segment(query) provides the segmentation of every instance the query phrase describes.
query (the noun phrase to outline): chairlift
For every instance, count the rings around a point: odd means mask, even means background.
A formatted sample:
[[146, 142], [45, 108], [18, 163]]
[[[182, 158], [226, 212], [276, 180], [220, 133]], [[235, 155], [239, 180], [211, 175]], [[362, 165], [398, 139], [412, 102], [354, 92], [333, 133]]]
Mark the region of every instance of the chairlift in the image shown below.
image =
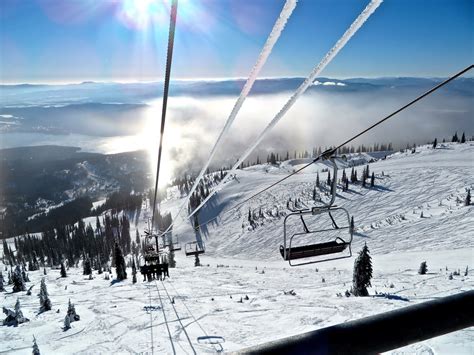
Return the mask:
[[185, 255], [188, 256], [192, 256], [202, 254], [206, 251], [205, 250], [204, 242], [202, 241], [198, 243], [197, 241], [193, 241], [185, 244]]
[[[350, 222], [350, 216], [348, 212], [345, 208], [334, 205], [336, 196], [337, 176], [337, 165], [332, 157], [328, 160], [333, 168], [333, 179], [330, 192], [331, 200], [327, 204], [323, 202], [321, 206], [303, 209], [297, 209], [288, 204], [287, 206], [292, 212], [287, 215], [284, 220], [284, 232], [283, 245], [280, 245], [280, 253], [285, 261], [288, 261], [290, 266], [296, 266], [351, 257], [352, 255], [351, 245], [353, 237], [353, 232]], [[328, 216], [331, 226], [327, 228], [318, 228], [313, 230], [308, 224], [308, 219], [315, 218], [321, 221], [323, 216]], [[330, 239], [311, 244], [295, 245], [294, 241], [303, 239], [310, 235], [320, 236], [329, 235]], [[296, 219], [300, 219], [303, 226], [303, 231], [291, 234], [288, 227], [288, 221]], [[336, 213], [343, 214], [344, 221], [347, 217], [347, 224], [339, 225], [334, 217]], [[297, 263], [291, 262], [300, 259], [309, 259], [310, 260]], [[339, 234], [336, 238], [334, 234]]]
[[177, 251], [181, 250], [181, 243], [180, 245], [178, 237], [177, 235], [174, 241], [172, 240], [168, 241], [166, 245], [165, 243], [165, 247], [168, 247], [170, 251]]

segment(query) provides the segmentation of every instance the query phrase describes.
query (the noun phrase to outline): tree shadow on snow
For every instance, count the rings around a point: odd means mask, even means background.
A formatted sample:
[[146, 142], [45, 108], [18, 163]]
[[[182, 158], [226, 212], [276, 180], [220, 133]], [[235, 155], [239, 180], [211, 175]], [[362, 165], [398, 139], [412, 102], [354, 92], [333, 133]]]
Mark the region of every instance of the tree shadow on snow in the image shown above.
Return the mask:
[[123, 281], [123, 280], [114, 279], [110, 282], [110, 286], [112, 286]]
[[353, 235], [359, 237], [371, 239], [372, 238], [367, 235], [359, 232], [353, 232]]
[[372, 296], [374, 297], [385, 298], [391, 300], [396, 300], [408, 302], [410, 301], [408, 298], [397, 295], [386, 293], [379, 293], [379, 294]]
[[374, 185], [376, 186], [369, 188], [380, 192], [392, 192], [395, 190], [390, 189], [390, 188], [379, 185]]

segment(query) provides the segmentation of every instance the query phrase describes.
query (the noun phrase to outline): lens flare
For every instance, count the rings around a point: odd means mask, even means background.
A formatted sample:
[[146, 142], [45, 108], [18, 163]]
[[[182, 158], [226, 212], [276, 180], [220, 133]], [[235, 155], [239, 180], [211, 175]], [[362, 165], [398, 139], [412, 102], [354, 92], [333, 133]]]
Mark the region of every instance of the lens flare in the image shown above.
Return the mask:
[[152, 23], [156, 24], [156, 23], [160, 24], [166, 22], [169, 15], [169, 4], [167, 1], [159, 0], [123, 0], [119, 15], [120, 18], [128, 27], [138, 29], [147, 29]]

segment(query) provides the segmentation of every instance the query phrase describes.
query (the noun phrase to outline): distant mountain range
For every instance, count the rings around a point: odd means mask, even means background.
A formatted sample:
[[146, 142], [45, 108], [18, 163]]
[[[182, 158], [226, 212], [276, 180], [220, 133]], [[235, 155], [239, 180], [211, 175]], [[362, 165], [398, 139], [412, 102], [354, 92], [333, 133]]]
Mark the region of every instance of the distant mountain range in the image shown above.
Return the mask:
[[[108, 103], [119, 103], [140, 104], [161, 97], [163, 88], [161, 82], [135, 83], [95, 82], [85, 82], [78, 84], [34, 84], [0, 85], [0, 106], [64, 105], [74, 103], [89, 103], [93, 102]], [[405, 90], [411, 88], [426, 89], [443, 80], [438, 78], [391, 77], [383, 78], [366, 78], [334, 79], [323, 77], [317, 79], [316, 83], [334, 83], [342, 85], [313, 85], [308, 92], [329, 91], [350, 92], [391, 89]], [[217, 79], [215, 80], [178, 80], [171, 83], [170, 92], [172, 96], [237, 96], [245, 83], [244, 79]], [[274, 94], [289, 91], [294, 91], [305, 79], [301, 77], [294, 77], [290, 78], [270, 78], [257, 80], [250, 94]], [[471, 96], [474, 92], [474, 78], [458, 78], [451, 84], [447, 90]]]

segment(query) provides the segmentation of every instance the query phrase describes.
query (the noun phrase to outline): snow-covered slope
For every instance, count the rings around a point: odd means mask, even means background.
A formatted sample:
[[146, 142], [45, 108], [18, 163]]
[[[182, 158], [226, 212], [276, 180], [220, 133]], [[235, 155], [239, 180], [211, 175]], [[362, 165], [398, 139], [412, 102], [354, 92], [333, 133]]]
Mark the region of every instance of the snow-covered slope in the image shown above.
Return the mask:
[[[370, 165], [370, 171], [375, 173], [375, 188], [350, 184], [348, 193], [338, 189], [337, 205], [345, 207], [354, 216], [356, 231], [354, 238], [354, 249], [358, 250], [366, 242], [373, 254], [380, 254], [413, 250], [421, 251], [466, 248], [473, 248], [474, 218], [472, 208], [463, 206], [467, 188], [474, 188], [474, 143], [461, 144], [447, 144], [434, 150], [428, 146], [418, 147], [416, 153], [397, 153]], [[310, 206], [316, 178], [314, 171], [328, 169], [322, 164], [312, 167], [313, 171], [300, 173], [230, 213], [224, 213], [255, 192], [287, 174], [290, 164], [282, 163], [282, 170], [274, 167], [249, 168], [239, 172], [237, 180], [232, 181], [212, 199], [199, 215], [200, 224], [220, 214], [218, 219], [203, 229], [203, 237], [206, 241], [208, 255], [258, 259], [279, 259], [278, 248], [283, 238], [283, 218], [268, 216], [269, 210], [285, 212], [288, 198], [300, 198]], [[247, 220], [249, 208], [255, 211], [263, 210], [265, 217], [257, 220], [258, 227], [252, 231], [241, 227]], [[174, 233], [194, 239], [194, 233], [188, 224], [178, 222]], [[365, 164], [355, 168], [360, 180]], [[323, 186], [328, 172], [320, 172], [320, 179]], [[340, 167], [338, 179], [343, 175]], [[350, 169], [346, 169], [346, 174], [350, 177]], [[298, 168], [299, 164], [292, 167]]]
[[[356, 229], [353, 250], [357, 253], [365, 242], [373, 257], [374, 276], [369, 297], [345, 297], [343, 292], [351, 287], [353, 258], [292, 269], [279, 256], [278, 247], [282, 240], [283, 217], [273, 217], [268, 213], [285, 212], [288, 197], [299, 198], [310, 205], [317, 169], [328, 169], [322, 165], [307, 173], [299, 174], [247, 204], [234, 213], [224, 213], [254, 192], [280, 178], [298, 164], [284, 163], [281, 168], [262, 166], [245, 169], [213, 198], [200, 215], [201, 223], [221, 212], [221, 217], [201, 231], [208, 250], [200, 259], [203, 267], [193, 267], [194, 259], [186, 259], [183, 254], [177, 253], [177, 268], [170, 271], [171, 278], [164, 281], [132, 284], [131, 279], [115, 284], [94, 273], [95, 280], [86, 280], [81, 269], [70, 269], [68, 279], [59, 279], [59, 270], [48, 270], [47, 283], [54, 310], [38, 315], [38, 293], [42, 271], [30, 272], [34, 295], [28, 296], [23, 292], [12, 294], [10, 285], [0, 296], [3, 305], [12, 309], [18, 296], [24, 313], [31, 321], [16, 327], [0, 327], [0, 353], [30, 354], [33, 334], [43, 354], [85, 353], [153, 353], [160, 354], [174, 352], [184, 354], [214, 352], [221, 349], [232, 351], [271, 340], [382, 312], [473, 288], [474, 248], [474, 206], [463, 206], [466, 189], [474, 187], [474, 143], [446, 144], [435, 151], [429, 147], [418, 147], [416, 153], [397, 153], [369, 166], [376, 176], [375, 189], [351, 184], [348, 192], [338, 191], [337, 204], [346, 207], [354, 217]], [[472, 329], [471, 328], [394, 351], [400, 353], [473, 354]], [[76, 310], [81, 317], [66, 333], [61, 330], [69, 298], [76, 304]], [[182, 242], [196, 238], [189, 224], [178, 219], [175, 229]], [[262, 208], [265, 217], [258, 220], [254, 229], [245, 224], [249, 207], [257, 212]], [[201, 344], [197, 338], [206, 335], [220, 336], [226, 340], [220, 345]], [[177, 211], [180, 200], [170, 199], [162, 207]], [[428, 263], [428, 275], [418, 275], [417, 271], [422, 260]], [[136, 227], [143, 229], [148, 213], [144, 210]], [[328, 173], [320, 172], [320, 181], [325, 181]], [[461, 275], [450, 278], [450, 274], [459, 269]], [[357, 167], [359, 178], [365, 164]], [[470, 272], [463, 276], [467, 265]]]

